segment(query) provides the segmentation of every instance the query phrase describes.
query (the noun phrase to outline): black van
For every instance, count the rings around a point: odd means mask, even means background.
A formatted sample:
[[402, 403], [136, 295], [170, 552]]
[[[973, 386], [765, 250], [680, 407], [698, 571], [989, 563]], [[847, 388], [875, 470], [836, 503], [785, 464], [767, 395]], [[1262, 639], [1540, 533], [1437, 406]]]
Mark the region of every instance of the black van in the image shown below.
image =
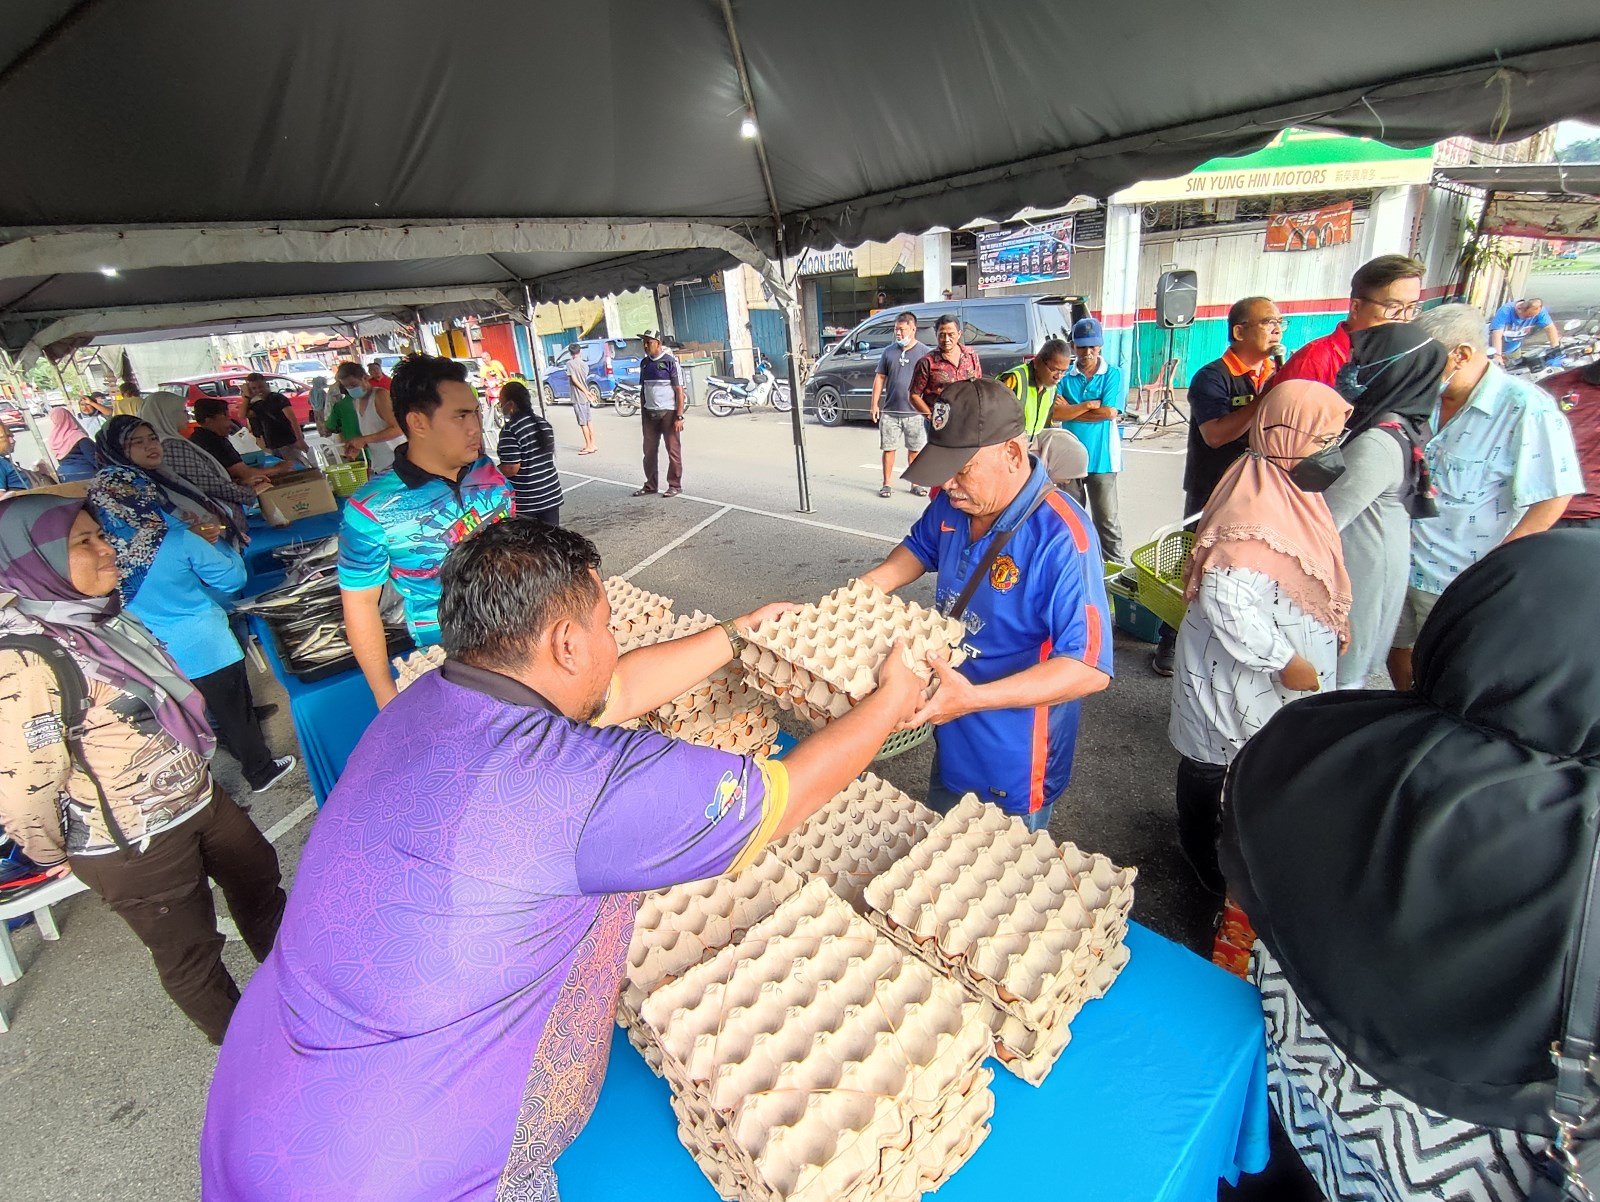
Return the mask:
[[1073, 322], [1089, 314], [1083, 297], [1053, 296], [1018, 296], [933, 302], [894, 307], [873, 314], [831, 347], [818, 360], [804, 385], [803, 410], [825, 425], [836, 426], [847, 420], [869, 420], [873, 378], [882, 352], [894, 342], [893, 325], [900, 313], [910, 311], [918, 317], [918, 340], [934, 348], [934, 324], [940, 315], [955, 312], [963, 324], [963, 343], [977, 352], [985, 375], [993, 376], [1032, 356], [1044, 341], [1052, 337], [1068, 338]]

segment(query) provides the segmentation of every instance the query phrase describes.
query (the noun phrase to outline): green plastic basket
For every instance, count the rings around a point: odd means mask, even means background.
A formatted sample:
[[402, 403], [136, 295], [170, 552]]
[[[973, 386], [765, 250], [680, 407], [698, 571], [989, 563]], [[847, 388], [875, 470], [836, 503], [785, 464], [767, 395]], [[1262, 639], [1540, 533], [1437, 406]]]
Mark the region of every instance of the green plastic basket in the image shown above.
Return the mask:
[[1186, 607], [1183, 584], [1185, 571], [1195, 540], [1194, 531], [1178, 529], [1161, 533], [1153, 541], [1134, 550], [1131, 560], [1138, 574], [1138, 602], [1171, 627], [1176, 630], [1181, 624]]
[[932, 737], [933, 727], [931, 723], [925, 723], [917, 727], [893, 732], [885, 742], [880, 750], [873, 758], [874, 762], [887, 760], [898, 756], [922, 744]]

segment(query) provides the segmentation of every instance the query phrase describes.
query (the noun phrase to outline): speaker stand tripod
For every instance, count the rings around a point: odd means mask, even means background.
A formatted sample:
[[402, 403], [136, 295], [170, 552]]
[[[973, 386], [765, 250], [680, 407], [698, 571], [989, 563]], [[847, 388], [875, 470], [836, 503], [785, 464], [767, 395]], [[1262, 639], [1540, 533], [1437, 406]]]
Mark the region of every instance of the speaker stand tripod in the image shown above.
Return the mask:
[[1163, 363], [1163, 382], [1157, 393], [1157, 405], [1150, 414], [1142, 418], [1136, 430], [1129, 436], [1130, 440], [1150, 437], [1174, 424], [1188, 424], [1188, 419], [1177, 405], [1172, 384], [1172, 373], [1166, 371], [1166, 365], [1173, 361], [1175, 329], [1168, 327], [1166, 351]]

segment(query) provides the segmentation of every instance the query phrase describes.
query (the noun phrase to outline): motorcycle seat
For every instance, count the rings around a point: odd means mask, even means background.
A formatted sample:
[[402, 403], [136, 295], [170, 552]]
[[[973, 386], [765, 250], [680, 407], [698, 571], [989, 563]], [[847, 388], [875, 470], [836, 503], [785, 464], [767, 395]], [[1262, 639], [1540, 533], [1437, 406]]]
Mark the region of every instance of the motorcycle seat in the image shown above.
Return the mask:
[[741, 377], [730, 377], [710, 376], [707, 381], [710, 383], [742, 388], [748, 386], [750, 383], [749, 379]]

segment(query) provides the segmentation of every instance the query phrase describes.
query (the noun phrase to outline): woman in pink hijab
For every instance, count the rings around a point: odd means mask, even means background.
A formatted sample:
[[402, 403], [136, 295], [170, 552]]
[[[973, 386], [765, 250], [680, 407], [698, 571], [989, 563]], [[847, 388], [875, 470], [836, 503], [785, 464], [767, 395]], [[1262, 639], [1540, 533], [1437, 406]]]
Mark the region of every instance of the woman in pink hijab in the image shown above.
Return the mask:
[[1338, 530], [1321, 492], [1344, 471], [1340, 447], [1351, 406], [1331, 388], [1313, 381], [1288, 381], [1270, 390], [1259, 405], [1249, 435], [1249, 449], [1221, 479], [1202, 513], [1184, 587], [1188, 608], [1178, 633], [1169, 738], [1180, 754], [1176, 794], [1180, 846], [1202, 883], [1220, 899], [1224, 888], [1215, 850], [1225, 770], [1246, 741], [1289, 701], [1332, 686], [1341, 649], [1347, 640], [1351, 597]]
[[50, 411], [50, 427], [45, 437], [50, 453], [57, 465], [57, 478], [61, 483], [92, 478], [100, 468], [93, 442], [76, 417], [65, 406], [55, 406]]

